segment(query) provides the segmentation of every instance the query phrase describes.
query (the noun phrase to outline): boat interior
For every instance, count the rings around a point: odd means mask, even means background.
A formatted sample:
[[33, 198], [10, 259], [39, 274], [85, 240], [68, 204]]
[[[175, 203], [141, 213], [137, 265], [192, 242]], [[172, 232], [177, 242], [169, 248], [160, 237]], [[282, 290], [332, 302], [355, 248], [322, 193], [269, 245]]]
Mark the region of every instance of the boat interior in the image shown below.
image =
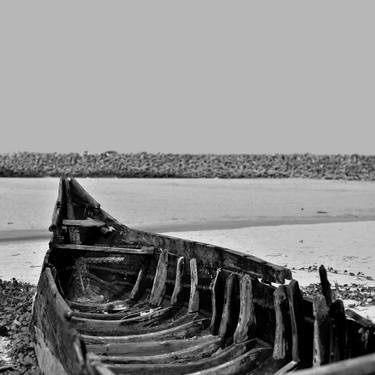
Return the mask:
[[345, 311], [342, 300], [335, 300], [324, 267], [320, 267], [321, 294], [313, 299], [304, 297], [297, 281], [293, 279], [290, 270], [251, 256], [215, 246], [144, 232], [126, 227], [102, 210], [99, 205], [74, 179], [62, 178], [51, 227], [53, 235], [45, 260], [39, 286], [42, 291], [51, 291], [51, 298], [55, 299], [58, 312], [73, 334], [79, 336], [75, 350], [91, 375], [130, 374], [275, 374], [279, 375], [305, 368], [315, 367], [375, 352], [374, 324], [350, 310]]

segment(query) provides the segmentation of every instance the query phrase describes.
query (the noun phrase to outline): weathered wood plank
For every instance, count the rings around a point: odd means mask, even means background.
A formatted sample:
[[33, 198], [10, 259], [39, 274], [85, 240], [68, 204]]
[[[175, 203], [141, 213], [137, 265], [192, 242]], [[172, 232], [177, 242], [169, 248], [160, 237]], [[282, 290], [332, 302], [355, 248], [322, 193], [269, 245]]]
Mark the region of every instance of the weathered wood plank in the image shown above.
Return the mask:
[[161, 354], [147, 355], [145, 352], [143, 347], [138, 346], [139, 352], [135, 355], [131, 356], [127, 355], [97, 355], [93, 358], [105, 363], [137, 364], [161, 364], [185, 361], [195, 361], [201, 358], [207, 358], [220, 348], [221, 339], [211, 335], [210, 340], [206, 340], [202, 342], [198, 342], [194, 345], [187, 348], [165, 352]]
[[210, 287], [211, 289], [211, 295], [212, 311], [210, 329], [212, 334], [217, 335], [220, 325], [223, 308], [224, 302], [224, 295], [225, 285], [224, 281], [223, 272], [220, 268], [216, 272], [215, 276]]
[[122, 372], [128, 374], [142, 373], [143, 375], [154, 374], [172, 375], [177, 374], [186, 374], [227, 364], [227, 362], [233, 360], [233, 358], [239, 357], [252, 349], [257, 353], [262, 353], [262, 355], [269, 354], [271, 350], [270, 348], [259, 348], [253, 349], [256, 340], [250, 342], [232, 345], [224, 349], [217, 354], [206, 358], [184, 363], [151, 364], [142, 364], [126, 365], [113, 363], [108, 365], [108, 367], [116, 372]]
[[135, 300], [139, 299], [143, 293], [148, 269], [149, 267], [150, 260], [148, 257], [142, 264], [140, 269], [138, 273], [136, 281], [131, 291], [130, 295], [130, 299]]
[[285, 285], [281, 285], [274, 291], [274, 303], [276, 323], [275, 332], [275, 337], [273, 353], [273, 358], [278, 360], [281, 359], [287, 359], [290, 353], [291, 345], [289, 334], [290, 330], [290, 325], [288, 319], [288, 300], [287, 289]]
[[63, 188], [64, 183], [63, 179], [61, 176], [59, 183], [57, 200], [53, 211], [52, 217], [51, 224], [48, 231], [52, 231], [56, 230], [61, 221], [61, 212], [63, 201], [63, 192], [64, 186]]
[[172, 352], [175, 352], [187, 350], [198, 345], [205, 345], [218, 337], [211, 335], [205, 335], [203, 336], [197, 336], [185, 339], [175, 339], [159, 341], [148, 341], [125, 343], [90, 344], [87, 344], [87, 350], [100, 355], [110, 355], [137, 356], [141, 354], [145, 356], [154, 356]]
[[191, 313], [199, 311], [199, 298], [198, 281], [198, 277], [197, 262], [195, 258], [190, 260], [190, 274], [191, 282], [190, 291], [190, 295], [188, 307], [188, 312]]
[[105, 246], [93, 245], [71, 244], [53, 244], [53, 248], [61, 250], [81, 251], [94, 252], [106, 252], [116, 254], [116, 253], [121, 254], [144, 255], [154, 255], [154, 247], [143, 247], [139, 249], [122, 247], [115, 247]]
[[121, 335], [127, 335], [142, 334], [150, 332], [154, 332], [166, 328], [175, 326], [190, 320], [188, 316], [182, 315], [174, 320], [172, 318], [176, 312], [174, 305], [159, 309], [153, 309], [146, 313], [139, 316], [118, 320], [108, 320], [90, 319], [75, 317], [73, 316], [71, 320], [77, 330], [85, 334], [104, 335], [112, 335], [116, 336]]
[[332, 298], [332, 294], [331, 285], [329, 282], [326, 269], [325, 268], [322, 264], [319, 268], [319, 273], [321, 284], [322, 289], [322, 293], [326, 300], [327, 305], [329, 306], [331, 305], [333, 300]]
[[227, 278], [225, 288], [224, 302], [222, 316], [218, 334], [221, 338], [225, 338], [228, 334], [229, 329], [231, 325], [236, 324], [233, 320], [232, 299], [235, 298], [234, 293], [234, 285], [237, 280], [237, 275], [231, 273]]
[[233, 272], [244, 273], [242, 272], [251, 273], [259, 277], [267, 279], [273, 282], [284, 283], [286, 279], [291, 279], [292, 275], [291, 271], [284, 267], [275, 265], [253, 256], [244, 254], [233, 250], [194, 241], [186, 240], [142, 231], [133, 229], [127, 231], [127, 239], [134, 241], [142, 240], [157, 247], [167, 248], [177, 256], [183, 256], [187, 259], [195, 258], [199, 259], [202, 270], [207, 268], [214, 269], [223, 268]]
[[338, 362], [319, 367], [315, 367], [298, 372], [298, 375], [373, 375], [375, 370], [375, 354], [370, 354], [351, 359]]
[[313, 365], [314, 367], [323, 365], [329, 363], [330, 351], [330, 313], [329, 308], [327, 304], [326, 298], [322, 296], [315, 297], [313, 302], [314, 322], [314, 329], [313, 352]]
[[62, 221], [62, 225], [67, 226], [71, 226], [87, 228], [98, 228], [102, 227], [106, 225], [106, 223], [100, 220], [95, 219], [91, 218], [87, 218], [82, 220], [75, 219], [75, 220], [70, 219], [65, 219]]
[[100, 204], [80, 185], [75, 178], [71, 178], [70, 185], [71, 183], [72, 196], [76, 196], [80, 202], [86, 203], [88, 205], [95, 209], [99, 209], [100, 208]]
[[190, 375], [218, 375], [241, 374], [245, 373], [249, 375], [253, 373], [252, 369], [253, 370], [269, 356], [272, 348], [256, 348], [249, 351], [218, 366], [214, 367], [204, 370], [196, 372]]
[[183, 289], [182, 284], [182, 279], [184, 271], [184, 265], [185, 267], [184, 261], [184, 257], [179, 257], [177, 261], [176, 268], [176, 273], [174, 289], [170, 301], [171, 305], [176, 305], [180, 303], [181, 303], [181, 293]]
[[303, 352], [303, 331], [304, 325], [303, 318], [304, 320], [303, 309], [303, 298], [297, 281], [293, 279], [287, 286], [287, 290], [289, 305], [291, 323], [292, 337], [292, 360], [296, 362], [300, 362], [304, 360], [305, 356]]
[[164, 297], [166, 285], [168, 265], [168, 251], [163, 248], [160, 254], [156, 271], [149, 301], [152, 306], [158, 306], [161, 304]]
[[147, 334], [139, 334], [123, 336], [97, 336], [82, 334], [81, 336], [85, 343], [90, 344], [127, 343], [151, 341], [154, 341], [170, 339], [181, 339], [190, 338], [194, 336], [198, 335], [206, 329], [209, 323], [208, 319], [203, 318], [203, 319], [192, 320], [186, 323], [160, 331], [145, 333]]
[[347, 332], [345, 311], [343, 301], [337, 300], [331, 304], [330, 309], [331, 322], [330, 343], [330, 356], [329, 361], [330, 363], [340, 361], [347, 358], [347, 335], [346, 337]]
[[240, 280], [240, 309], [237, 327], [233, 337], [234, 343], [238, 344], [247, 341], [247, 340], [255, 338], [256, 334], [257, 324], [256, 320], [254, 304], [253, 299], [252, 280], [249, 274], [244, 274]]

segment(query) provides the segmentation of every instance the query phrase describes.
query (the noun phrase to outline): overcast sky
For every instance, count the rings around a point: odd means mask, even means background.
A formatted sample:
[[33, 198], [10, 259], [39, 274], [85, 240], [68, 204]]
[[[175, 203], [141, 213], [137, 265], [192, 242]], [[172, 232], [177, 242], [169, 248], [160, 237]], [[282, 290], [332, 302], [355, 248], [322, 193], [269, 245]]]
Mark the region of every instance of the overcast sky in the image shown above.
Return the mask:
[[374, 153], [375, 135], [375, 2], [371, 1], [183, 1], [0, 1], [0, 152], [26, 151], [95, 152], [114, 150], [122, 152], [241, 153], [312, 152], [317, 153]]

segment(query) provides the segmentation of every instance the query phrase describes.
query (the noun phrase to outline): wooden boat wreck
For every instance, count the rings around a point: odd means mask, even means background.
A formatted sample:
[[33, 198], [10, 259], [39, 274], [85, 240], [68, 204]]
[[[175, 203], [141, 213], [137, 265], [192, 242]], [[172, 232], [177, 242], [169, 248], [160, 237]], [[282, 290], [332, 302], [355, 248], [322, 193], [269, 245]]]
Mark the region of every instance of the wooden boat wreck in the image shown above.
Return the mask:
[[333, 299], [324, 268], [320, 269], [323, 294], [312, 299], [303, 296], [289, 269], [269, 263], [253, 256], [211, 245], [130, 229], [106, 213], [75, 179], [61, 178], [58, 195], [50, 229], [53, 233], [49, 248], [45, 257], [33, 309], [32, 329], [39, 366], [44, 374], [82, 374], [99, 375], [122, 374], [276, 374], [281, 375], [293, 371], [303, 374], [375, 374], [375, 347], [374, 324], [349, 310], [344, 310], [342, 301]]

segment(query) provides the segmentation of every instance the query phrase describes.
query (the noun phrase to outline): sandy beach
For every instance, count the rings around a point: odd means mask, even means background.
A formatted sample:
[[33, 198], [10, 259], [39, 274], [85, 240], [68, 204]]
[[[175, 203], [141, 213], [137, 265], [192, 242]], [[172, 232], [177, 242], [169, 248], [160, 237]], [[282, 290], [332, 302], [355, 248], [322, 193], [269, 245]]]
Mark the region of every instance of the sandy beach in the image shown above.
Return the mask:
[[[375, 230], [375, 183], [296, 180], [150, 180], [84, 179], [79, 180], [102, 205], [104, 209], [130, 226], [226, 247], [257, 256], [274, 263], [287, 266], [292, 269], [294, 277], [304, 286], [318, 282], [318, 271], [308, 272], [308, 267], [323, 265], [336, 271], [328, 273], [332, 284], [355, 284], [375, 286]], [[29, 179], [27, 185], [23, 179], [10, 179], [10, 186], [1, 183], [0, 206], [9, 218], [0, 220], [0, 278], [7, 279], [15, 278], [37, 284], [43, 258], [48, 245], [49, 234], [47, 230], [57, 188], [57, 179]], [[363, 313], [375, 320], [375, 312], [368, 308]]]

